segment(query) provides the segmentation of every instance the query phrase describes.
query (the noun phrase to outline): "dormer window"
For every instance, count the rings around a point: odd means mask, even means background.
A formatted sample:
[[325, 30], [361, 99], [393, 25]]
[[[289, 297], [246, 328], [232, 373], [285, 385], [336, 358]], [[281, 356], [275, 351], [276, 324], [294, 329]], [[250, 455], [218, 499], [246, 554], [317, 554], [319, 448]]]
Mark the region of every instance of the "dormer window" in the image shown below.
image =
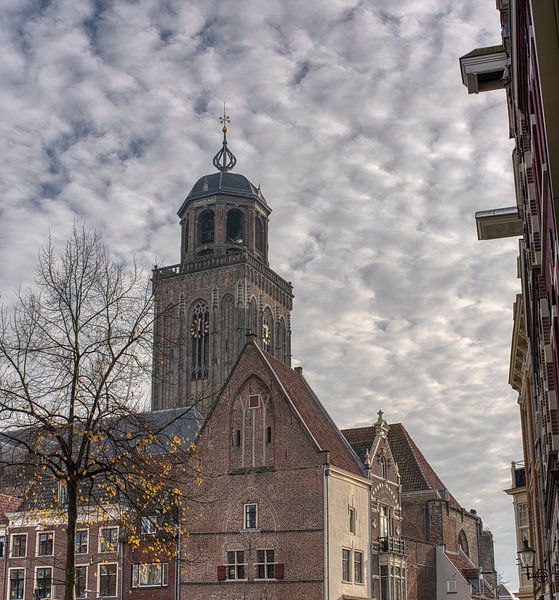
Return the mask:
[[199, 241], [201, 244], [212, 243], [214, 240], [214, 214], [212, 210], [207, 210], [202, 212], [199, 218]]
[[232, 209], [227, 212], [226, 229], [226, 241], [229, 243], [241, 244], [244, 242], [243, 233], [243, 215], [241, 211], [236, 209]]

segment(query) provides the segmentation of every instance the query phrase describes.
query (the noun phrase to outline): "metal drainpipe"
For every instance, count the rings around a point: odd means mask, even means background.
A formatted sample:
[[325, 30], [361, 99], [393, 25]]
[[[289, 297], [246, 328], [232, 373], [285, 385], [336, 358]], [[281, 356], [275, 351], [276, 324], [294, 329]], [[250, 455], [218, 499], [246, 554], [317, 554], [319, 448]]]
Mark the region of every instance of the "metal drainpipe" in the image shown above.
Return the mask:
[[328, 526], [329, 522], [328, 488], [328, 477], [329, 473], [328, 466], [325, 466], [324, 475], [324, 533], [324, 550], [325, 556], [324, 555], [325, 588], [325, 600], [329, 600], [329, 538], [328, 540], [329, 532]]
[[4, 550], [4, 556], [3, 575], [2, 596], [2, 600], [6, 600], [7, 573], [8, 571], [8, 557], [10, 552], [9, 547], [9, 542], [10, 538], [9, 531], [9, 525], [6, 528], [6, 538]]
[[123, 600], [124, 591], [124, 544], [121, 540], [120, 545], [120, 561], [119, 559], [120, 566], [120, 570], [119, 579], [120, 577], [119, 596], [120, 600]]
[[176, 553], [175, 566], [175, 600], [180, 600], [181, 586], [180, 576], [181, 572], [180, 566], [181, 556], [181, 531], [180, 527], [181, 519], [181, 509], [179, 505], [178, 515], [178, 519], [179, 525], [177, 535]]

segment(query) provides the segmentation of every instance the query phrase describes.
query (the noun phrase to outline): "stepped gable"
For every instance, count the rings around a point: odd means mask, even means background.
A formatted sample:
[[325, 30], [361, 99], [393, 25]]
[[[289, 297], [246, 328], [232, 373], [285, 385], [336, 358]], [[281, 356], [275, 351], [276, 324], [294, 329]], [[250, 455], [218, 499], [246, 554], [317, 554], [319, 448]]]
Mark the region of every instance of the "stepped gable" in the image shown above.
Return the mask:
[[359, 459], [350, 446], [302, 375], [269, 354], [264, 352], [255, 345], [284, 389], [289, 399], [319, 446], [320, 450], [329, 452], [329, 463], [355, 475], [366, 477], [366, 473], [360, 463]]
[[401, 478], [402, 489], [403, 493], [431, 490], [439, 492], [443, 490], [448, 492], [449, 500], [456, 508], [462, 507], [450, 493], [414, 442], [409, 434], [401, 423], [390, 424], [388, 439], [394, 459], [398, 465]]

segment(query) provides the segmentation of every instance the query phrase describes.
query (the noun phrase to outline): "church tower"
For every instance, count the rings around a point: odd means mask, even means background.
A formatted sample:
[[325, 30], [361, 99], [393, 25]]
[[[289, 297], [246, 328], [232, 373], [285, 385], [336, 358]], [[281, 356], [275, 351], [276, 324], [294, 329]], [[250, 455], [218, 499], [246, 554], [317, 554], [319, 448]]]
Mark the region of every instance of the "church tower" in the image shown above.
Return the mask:
[[229, 119], [225, 112], [220, 121], [223, 125], [223, 145], [212, 161], [218, 172], [201, 177], [195, 184], [178, 211], [181, 230], [180, 264], [154, 269], [153, 278], [156, 317], [154, 339], [152, 410], [174, 408], [197, 403], [204, 415], [209, 411], [245, 343], [247, 335], [254, 334], [261, 348], [288, 365], [291, 357], [290, 338], [290, 314], [293, 296], [291, 285], [268, 267], [268, 223], [271, 210], [260, 190], [242, 175], [230, 172], [237, 160], [227, 146], [227, 126]]

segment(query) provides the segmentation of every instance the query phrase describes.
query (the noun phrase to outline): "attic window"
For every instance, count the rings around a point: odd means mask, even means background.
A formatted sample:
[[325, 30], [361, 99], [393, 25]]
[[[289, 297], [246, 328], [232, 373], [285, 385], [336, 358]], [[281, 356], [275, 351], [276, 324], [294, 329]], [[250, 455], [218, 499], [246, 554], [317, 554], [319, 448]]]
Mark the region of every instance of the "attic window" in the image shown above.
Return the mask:
[[259, 394], [249, 395], [249, 408], [252, 409], [256, 409], [260, 407], [260, 396]]

